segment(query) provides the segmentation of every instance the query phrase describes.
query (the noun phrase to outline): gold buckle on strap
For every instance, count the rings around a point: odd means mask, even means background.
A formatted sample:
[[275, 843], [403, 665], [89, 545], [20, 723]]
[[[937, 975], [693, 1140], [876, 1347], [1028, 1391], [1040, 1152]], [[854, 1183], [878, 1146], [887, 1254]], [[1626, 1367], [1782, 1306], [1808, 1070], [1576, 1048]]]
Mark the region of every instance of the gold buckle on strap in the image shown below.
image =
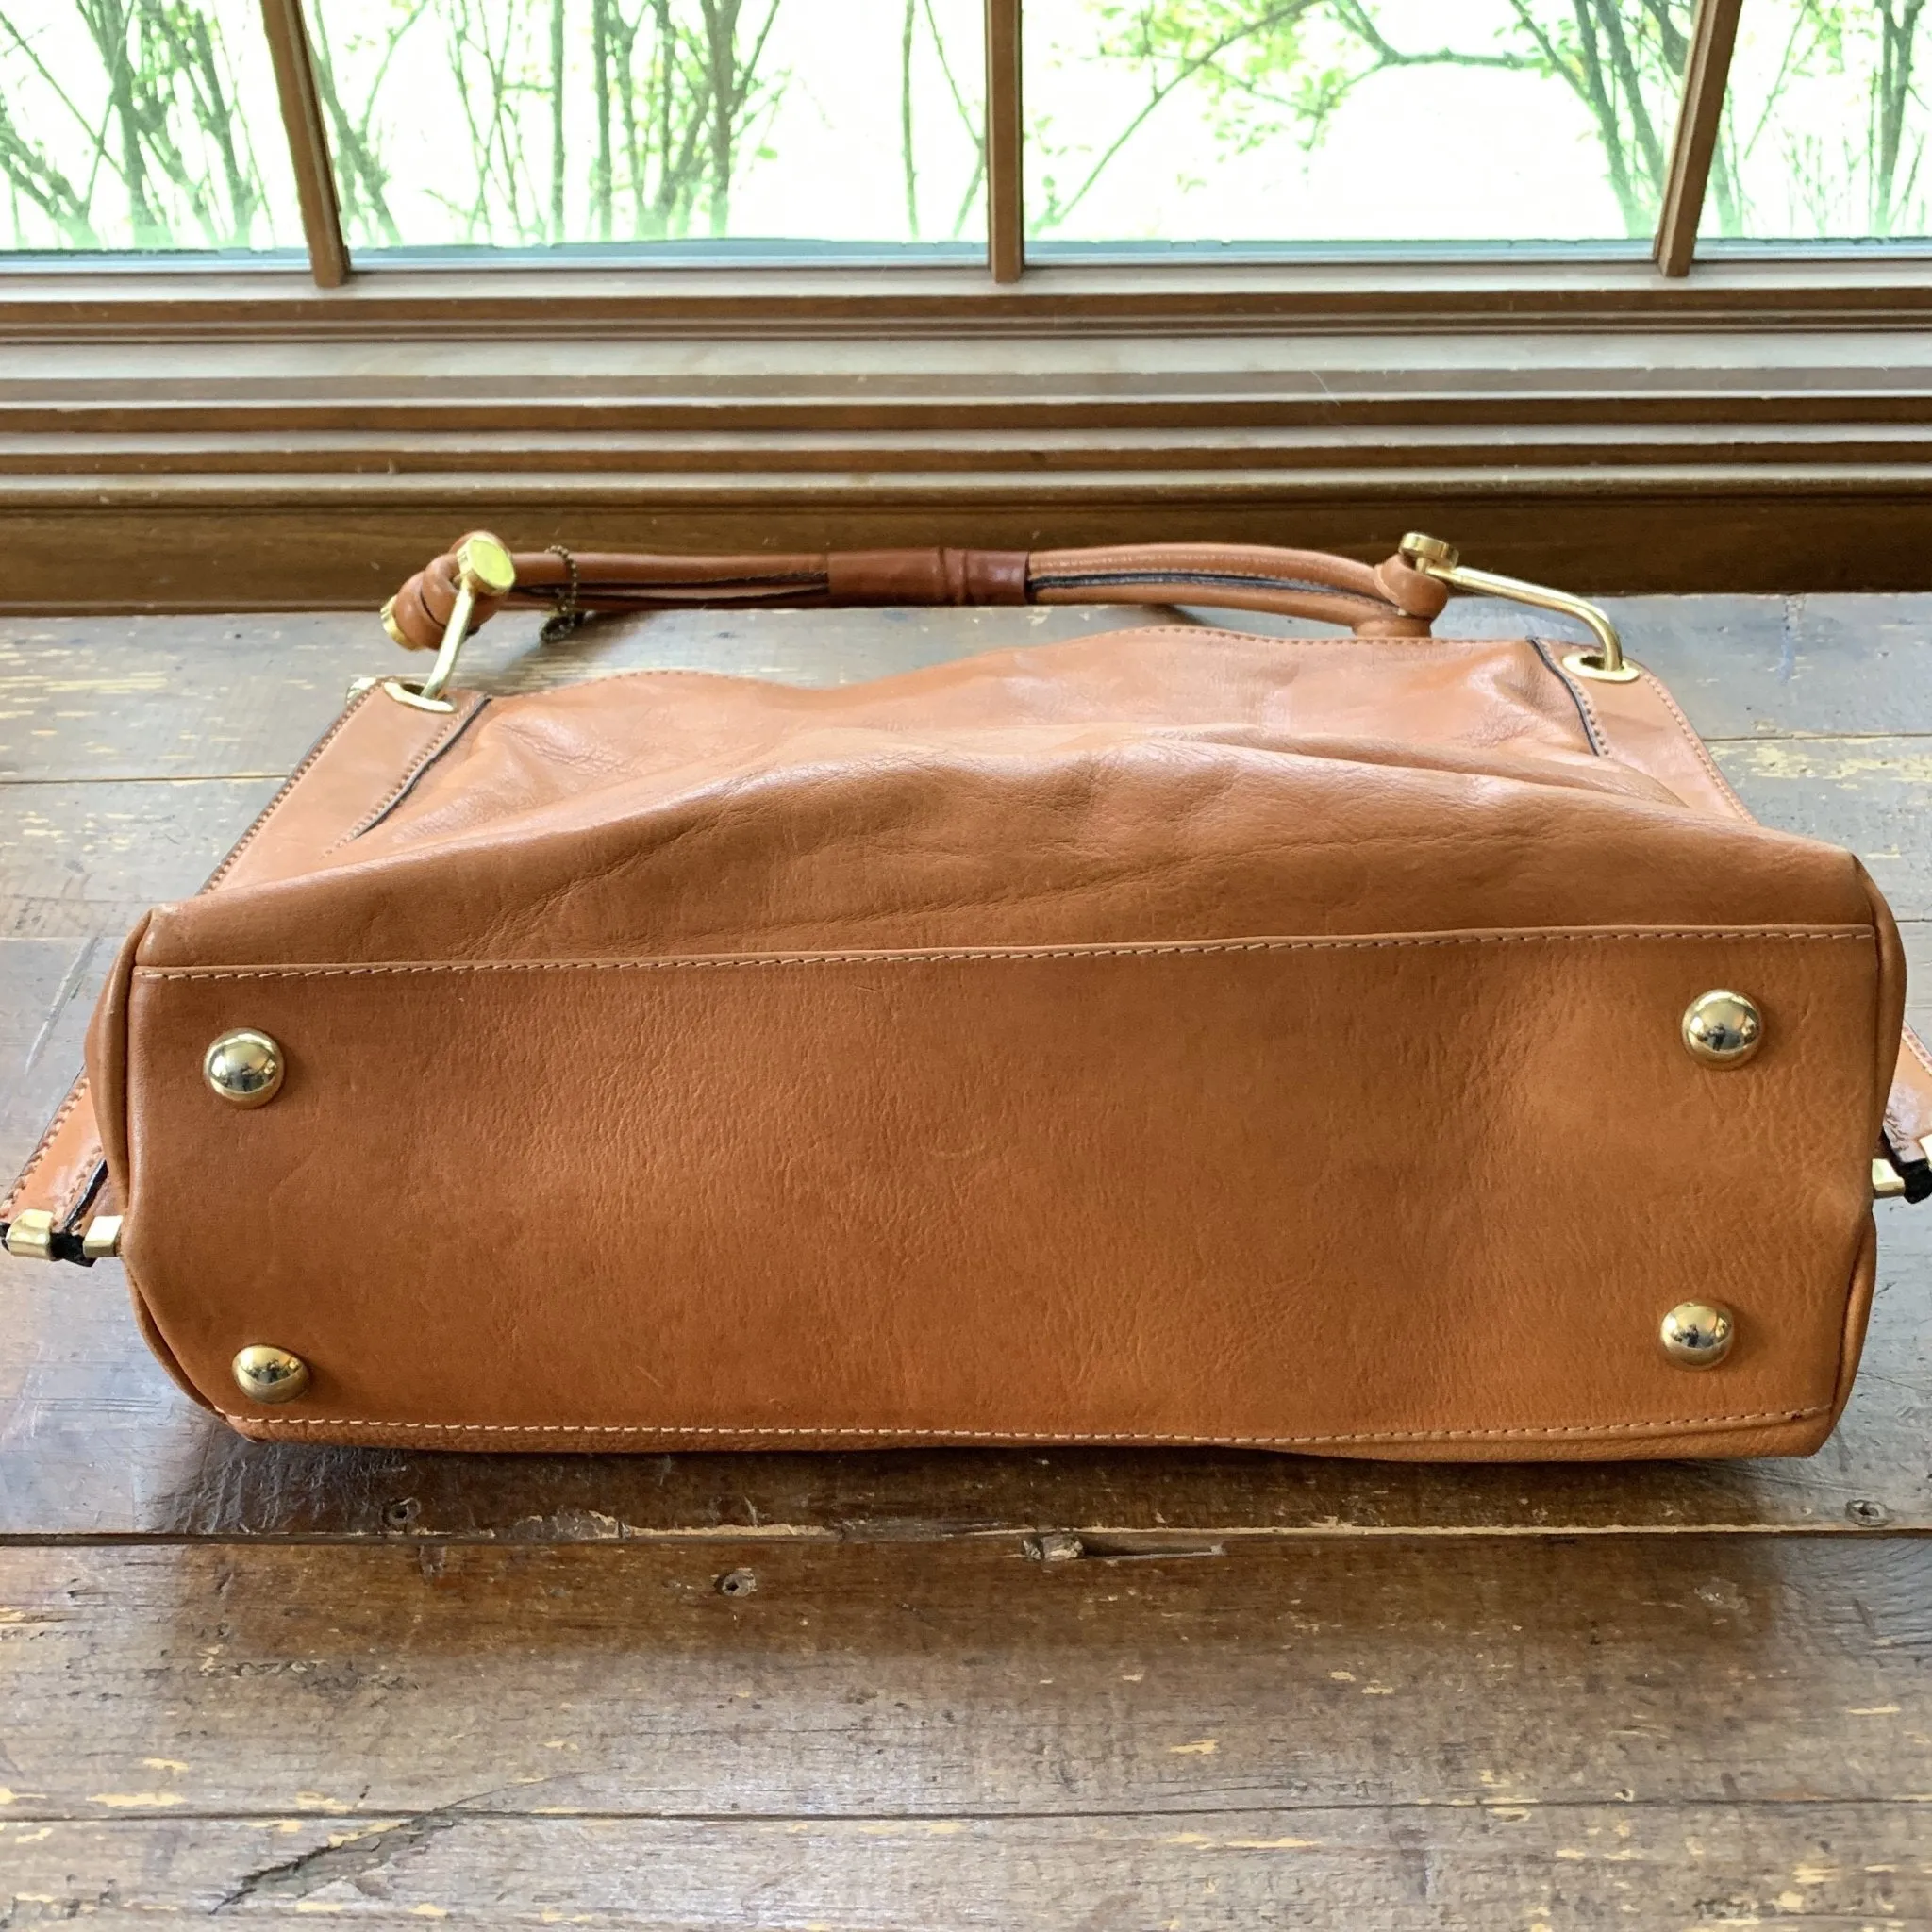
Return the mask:
[[1410, 533], [1403, 537], [1398, 553], [1409, 567], [1462, 591], [1491, 595], [1571, 616], [1587, 626], [1598, 641], [1597, 651], [1576, 650], [1564, 654], [1563, 666], [1576, 675], [1604, 682], [1625, 683], [1637, 680], [1642, 668], [1624, 658], [1618, 630], [1600, 607], [1566, 592], [1506, 576], [1461, 566], [1457, 548], [1425, 534]]

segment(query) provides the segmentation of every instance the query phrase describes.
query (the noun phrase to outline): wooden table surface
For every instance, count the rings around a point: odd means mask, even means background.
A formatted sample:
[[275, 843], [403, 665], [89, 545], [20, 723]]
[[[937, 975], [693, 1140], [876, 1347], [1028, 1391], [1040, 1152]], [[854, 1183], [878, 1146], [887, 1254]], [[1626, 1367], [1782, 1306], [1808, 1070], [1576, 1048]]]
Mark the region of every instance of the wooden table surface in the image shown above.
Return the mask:
[[[134, 1335], [118, 1267], [0, 1266], [0, 1927], [73, 1918], [133, 1926], [160, 1912], [659, 1926], [1236, 1927], [1932, 1925], [1932, 1209], [1885, 1205], [1872, 1341], [1842, 1427], [1810, 1461], [1453, 1470], [1200, 1451], [486, 1457], [245, 1444], [177, 1397]], [[121, 934], [145, 905], [192, 891], [335, 712], [350, 676], [393, 666], [372, 619], [328, 616], [0, 622], [0, 1164], [17, 1165], [73, 1073], [91, 1000]], [[1632, 599], [1618, 608], [1632, 652], [1665, 676], [1759, 816], [1857, 849], [1898, 911], [1921, 988], [1932, 988], [1932, 597]], [[996, 610], [681, 615], [596, 626], [540, 652], [531, 623], [499, 620], [472, 645], [470, 681], [504, 691], [656, 663], [829, 681], [1169, 613]], [[1445, 629], [1518, 632], [1519, 617], [1471, 604]]]

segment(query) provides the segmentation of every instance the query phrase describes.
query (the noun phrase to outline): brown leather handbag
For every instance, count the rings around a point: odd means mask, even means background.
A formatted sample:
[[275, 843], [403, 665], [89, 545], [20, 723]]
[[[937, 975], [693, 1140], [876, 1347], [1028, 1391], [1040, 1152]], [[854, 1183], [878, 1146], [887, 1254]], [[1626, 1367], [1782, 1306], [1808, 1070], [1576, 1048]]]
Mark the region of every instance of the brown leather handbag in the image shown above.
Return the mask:
[[[145, 1336], [184, 1390], [251, 1437], [467, 1449], [1203, 1442], [1402, 1458], [1565, 1458], [1810, 1453], [1847, 1401], [1874, 1287], [1873, 1194], [1932, 1192], [1932, 1063], [1902, 1026], [1906, 976], [1890, 912], [1855, 858], [1751, 821], [1671, 699], [1590, 605], [1460, 568], [1448, 547], [1418, 537], [1380, 567], [1277, 549], [1182, 544], [1011, 555], [948, 550], [726, 558], [517, 555], [479, 534], [408, 583], [384, 614], [398, 642], [441, 650], [427, 679], [366, 685], [198, 897], [154, 908], [126, 941], [92, 1026], [87, 1071], [3, 1211], [10, 1250], [71, 1261], [121, 1254]], [[1161, 625], [999, 652], [840, 690], [661, 672], [492, 698], [448, 682], [464, 636], [497, 608], [1093, 602], [1213, 604], [1338, 622], [1339, 639]], [[1502, 593], [1584, 618], [1593, 647], [1432, 637], [1453, 588]]]

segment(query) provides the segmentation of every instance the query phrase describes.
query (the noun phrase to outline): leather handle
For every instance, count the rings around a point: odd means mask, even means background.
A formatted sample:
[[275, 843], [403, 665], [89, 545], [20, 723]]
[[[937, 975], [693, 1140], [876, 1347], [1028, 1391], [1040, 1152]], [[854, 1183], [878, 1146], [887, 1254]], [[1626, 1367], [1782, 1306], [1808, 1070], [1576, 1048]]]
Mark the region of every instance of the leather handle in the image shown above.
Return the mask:
[[[1128, 545], [1033, 552], [932, 548], [774, 555], [691, 556], [552, 551], [514, 554], [515, 587], [506, 595], [475, 599], [471, 629], [503, 608], [559, 608], [569, 613], [639, 611], [675, 608], [830, 608], [865, 605], [1002, 605], [1083, 603], [1191, 604], [1257, 610], [1334, 624], [1369, 637], [1425, 637], [1451, 594], [1446, 585], [1396, 557], [1375, 567], [1326, 554], [1264, 546], [1204, 543]], [[383, 612], [391, 638], [408, 649], [437, 649], [457, 603], [458, 544], [408, 580]]]

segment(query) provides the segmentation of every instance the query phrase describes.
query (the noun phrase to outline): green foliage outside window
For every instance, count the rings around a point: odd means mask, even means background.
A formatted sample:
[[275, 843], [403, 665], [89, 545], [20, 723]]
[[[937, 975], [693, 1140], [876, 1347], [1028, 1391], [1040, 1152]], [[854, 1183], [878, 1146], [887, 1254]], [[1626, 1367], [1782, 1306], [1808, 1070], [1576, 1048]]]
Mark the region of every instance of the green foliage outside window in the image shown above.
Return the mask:
[[[866, 74], [841, 101], [841, 72], [858, 48], [825, 44], [824, 26], [857, 35], [847, 0], [309, 0], [314, 63], [351, 244], [369, 249], [439, 241], [496, 247], [812, 234], [810, 208], [838, 206], [841, 176], [800, 185], [798, 219], [773, 226], [771, 187], [785, 178], [801, 127], [863, 126], [864, 151], [838, 164], [891, 198], [871, 234], [885, 242], [975, 240], [984, 182], [976, 5], [959, 0], [873, 0]], [[1450, 115], [1459, 75], [1513, 73], [1557, 92], [1628, 238], [1647, 237], [1657, 216], [1690, 28], [1692, 0], [1495, 0], [1475, 29], [1477, 0], [1420, 10], [1370, 0], [1041, 0], [1060, 21], [1060, 63], [1027, 92], [1028, 228], [1044, 240], [1077, 234], [1103, 187], [1158, 176], [1172, 132], [1185, 122], [1219, 164], [1275, 153], [1316, 157], [1344, 116], [1393, 74], [1428, 71]], [[40, 249], [251, 249], [297, 243], [283, 142], [253, 0], [0, 0], [0, 246]], [[1710, 235], [1924, 235], [1923, 0], [1746, 0], [1751, 56], [1734, 75], [1706, 207]], [[1214, 167], [1196, 167], [1204, 201], [1215, 191]], [[1492, 233], [1511, 235], [1511, 210], [1496, 208]], [[1427, 127], [1393, 128], [1425, 146]]]

